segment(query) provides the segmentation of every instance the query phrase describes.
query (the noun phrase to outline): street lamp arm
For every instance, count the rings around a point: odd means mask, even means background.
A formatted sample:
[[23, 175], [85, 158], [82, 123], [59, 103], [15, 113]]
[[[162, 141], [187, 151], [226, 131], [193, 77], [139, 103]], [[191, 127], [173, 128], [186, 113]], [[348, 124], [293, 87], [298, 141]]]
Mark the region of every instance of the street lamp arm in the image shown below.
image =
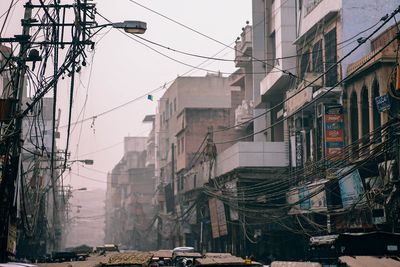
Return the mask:
[[139, 21], [135, 21], [127, 20], [127, 21], [112, 23], [97, 25], [90, 27], [87, 28], [90, 29], [99, 29], [95, 32], [97, 32], [106, 27], [111, 26], [114, 28], [121, 29], [128, 33], [135, 34], [142, 34], [147, 30], [147, 26], [146, 22]]
[[69, 163], [80, 162], [85, 164], [88, 165], [93, 165], [94, 161], [91, 159], [78, 160], [80, 159], [76, 160], [71, 160], [67, 162]]

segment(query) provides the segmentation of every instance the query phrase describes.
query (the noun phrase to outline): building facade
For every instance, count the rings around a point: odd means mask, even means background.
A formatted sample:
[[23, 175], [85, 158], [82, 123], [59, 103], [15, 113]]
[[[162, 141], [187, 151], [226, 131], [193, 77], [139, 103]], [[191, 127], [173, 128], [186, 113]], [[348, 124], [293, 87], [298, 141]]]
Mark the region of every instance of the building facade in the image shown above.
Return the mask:
[[154, 220], [155, 214], [155, 210], [153, 206], [154, 188], [154, 164], [147, 160], [147, 149], [149, 144], [154, 148], [147, 137], [125, 137], [124, 142], [124, 155], [108, 176], [107, 182], [106, 201], [106, 213], [105, 242], [121, 245], [124, 249], [150, 250], [155, 248], [155, 240], [156, 236], [151, 230], [151, 226]]

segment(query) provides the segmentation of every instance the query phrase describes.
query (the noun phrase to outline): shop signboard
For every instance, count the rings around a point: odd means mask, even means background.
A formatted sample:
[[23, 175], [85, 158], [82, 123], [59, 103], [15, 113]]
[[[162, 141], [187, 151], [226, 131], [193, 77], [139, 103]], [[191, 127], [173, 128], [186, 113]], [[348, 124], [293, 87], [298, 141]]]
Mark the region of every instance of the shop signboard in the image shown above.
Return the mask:
[[352, 166], [347, 167], [337, 171], [337, 175], [339, 178], [339, 185], [343, 208], [347, 208], [351, 206], [361, 202], [364, 194], [364, 189], [359, 171], [356, 169], [352, 171]]
[[210, 200], [209, 198], [209, 206], [211, 223], [212, 233], [213, 238], [217, 238], [221, 236], [224, 236], [228, 234], [227, 223], [225, 213], [224, 204], [219, 200], [215, 198], [211, 198]]
[[324, 114], [324, 122], [325, 144], [325, 155], [328, 162], [338, 161], [339, 160], [343, 160], [344, 135], [344, 122], [343, 107], [339, 105], [334, 106], [326, 106]]
[[325, 182], [328, 180], [323, 180], [316, 182], [302, 186], [293, 188], [288, 192], [287, 197], [288, 204], [294, 204], [290, 212], [292, 214], [306, 213], [310, 212], [325, 211], [327, 210], [326, 196], [325, 187]]
[[388, 110], [392, 107], [391, 106], [390, 100], [388, 94], [384, 94], [384, 95], [376, 97], [375, 96], [375, 101], [377, 108], [379, 112], [383, 112]]

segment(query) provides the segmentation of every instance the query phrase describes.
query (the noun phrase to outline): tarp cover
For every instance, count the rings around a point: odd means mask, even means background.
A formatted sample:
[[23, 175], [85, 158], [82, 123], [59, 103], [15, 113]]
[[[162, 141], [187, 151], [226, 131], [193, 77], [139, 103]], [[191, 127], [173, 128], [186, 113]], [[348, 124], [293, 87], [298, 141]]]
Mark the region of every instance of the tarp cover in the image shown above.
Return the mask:
[[394, 257], [383, 257], [363, 256], [341, 256], [340, 258], [339, 256], [339, 261], [346, 264], [350, 267], [400, 267], [400, 258]]

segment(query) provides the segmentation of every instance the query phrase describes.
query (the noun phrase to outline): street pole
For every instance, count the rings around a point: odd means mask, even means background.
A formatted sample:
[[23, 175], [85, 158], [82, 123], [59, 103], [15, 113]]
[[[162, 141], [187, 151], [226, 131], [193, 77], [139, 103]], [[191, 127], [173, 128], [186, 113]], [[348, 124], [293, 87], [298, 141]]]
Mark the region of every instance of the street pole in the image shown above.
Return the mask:
[[[1, 196], [0, 215], [0, 262], [8, 262], [8, 252], [14, 252], [16, 244], [16, 240], [10, 240], [9, 235], [11, 222], [16, 228], [15, 220], [16, 210], [13, 210], [13, 199], [15, 192], [15, 182], [17, 179], [19, 161], [21, 148], [22, 144], [21, 140], [22, 120], [21, 111], [23, 94], [25, 85], [24, 82], [26, 71], [26, 67], [27, 51], [30, 47], [29, 39], [22, 38], [20, 42], [20, 49], [18, 57], [18, 74], [16, 78], [17, 85], [16, 86], [12, 96], [16, 101], [15, 108], [11, 117], [15, 119], [14, 135], [7, 142], [7, 144], [12, 146], [11, 155], [10, 159], [5, 159], [6, 163], [4, 167], [6, 171], [5, 171], [3, 179], [1, 182], [0, 191]], [[25, 5], [24, 22], [30, 22], [32, 11], [31, 3], [29, 2]], [[23, 23], [22, 37], [26, 37], [29, 36], [30, 27], [28, 23]]]

